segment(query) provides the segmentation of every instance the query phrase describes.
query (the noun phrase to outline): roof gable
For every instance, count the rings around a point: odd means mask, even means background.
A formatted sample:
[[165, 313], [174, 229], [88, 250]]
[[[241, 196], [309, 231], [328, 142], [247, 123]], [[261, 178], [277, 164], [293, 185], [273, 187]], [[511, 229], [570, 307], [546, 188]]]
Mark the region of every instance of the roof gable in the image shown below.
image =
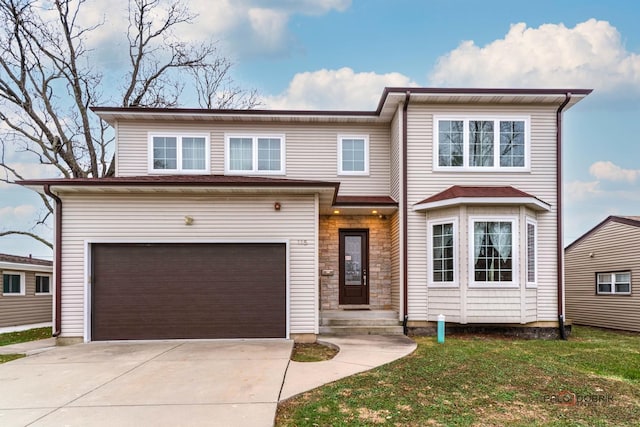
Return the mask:
[[606, 218], [566, 247], [565, 250], [566, 251], [574, 247], [592, 235], [607, 224], [613, 222], [622, 224], [634, 227], [640, 227], [640, 216], [613, 216], [613, 215]]

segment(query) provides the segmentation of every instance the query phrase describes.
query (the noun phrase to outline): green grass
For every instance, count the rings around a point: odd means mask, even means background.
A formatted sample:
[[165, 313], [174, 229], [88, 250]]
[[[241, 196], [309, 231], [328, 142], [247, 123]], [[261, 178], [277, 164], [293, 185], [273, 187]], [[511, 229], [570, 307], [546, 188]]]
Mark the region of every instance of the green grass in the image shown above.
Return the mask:
[[52, 335], [52, 331], [51, 327], [46, 327], [42, 328], [37, 328], [23, 331], [0, 334], [0, 346], [2, 346], [32, 341], [41, 339], [50, 338]]
[[[276, 425], [281, 426], [359, 426], [363, 425], [438, 426], [637, 426], [640, 419], [640, 335], [575, 326], [569, 341], [522, 340], [482, 336], [448, 336], [444, 344], [438, 344], [433, 336], [416, 338], [419, 347], [412, 355], [388, 365], [335, 382], [304, 394], [279, 406]], [[576, 404], [561, 404], [557, 400], [576, 396]]]
[[20, 354], [11, 354], [7, 355], [0, 355], [0, 364], [8, 362], [14, 360], [24, 357], [24, 355]]
[[322, 344], [316, 343], [296, 343], [292, 351], [291, 360], [298, 362], [316, 362], [330, 360], [338, 353], [338, 350]]

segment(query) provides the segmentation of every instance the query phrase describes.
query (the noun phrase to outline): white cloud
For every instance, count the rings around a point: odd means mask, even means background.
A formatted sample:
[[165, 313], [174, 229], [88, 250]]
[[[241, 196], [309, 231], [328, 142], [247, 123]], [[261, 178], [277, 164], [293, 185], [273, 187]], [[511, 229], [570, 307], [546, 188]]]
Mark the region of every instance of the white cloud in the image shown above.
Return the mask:
[[524, 23], [513, 24], [503, 39], [496, 40], [482, 47], [478, 46], [472, 41], [464, 41], [455, 49], [439, 59], [429, 78], [432, 85], [441, 86], [518, 87], [544, 87], [591, 88], [605, 92], [620, 92], [631, 89], [637, 93], [640, 83], [640, 55], [626, 50], [617, 29], [608, 22], [591, 19], [568, 29], [562, 24], [544, 24], [537, 28], [530, 28]]
[[630, 183], [634, 183], [640, 176], [640, 170], [623, 169], [610, 161], [599, 161], [592, 164], [589, 169], [591, 175], [598, 179], [618, 182], [623, 181]]
[[5, 224], [20, 222], [24, 222], [25, 219], [30, 218], [34, 215], [36, 211], [36, 207], [32, 205], [26, 204], [15, 206], [9, 206], [0, 208], [0, 224], [7, 225]]
[[[60, 171], [52, 165], [44, 165], [39, 163], [19, 162], [9, 162], [9, 166], [16, 170], [24, 179], [36, 179], [55, 178], [60, 177]], [[7, 177], [13, 181], [14, 177], [6, 172], [3, 168], [0, 168], [0, 173], [3, 178]], [[13, 185], [0, 181], [0, 189], [4, 188], [8, 188]]]
[[577, 201], [586, 200], [590, 198], [596, 197], [604, 193], [602, 191], [599, 187], [599, 181], [591, 181], [587, 182], [581, 181], [572, 181], [564, 185], [564, 189], [565, 201], [573, 202]]
[[318, 71], [299, 73], [294, 76], [285, 92], [279, 95], [266, 97], [262, 100], [267, 108], [276, 109], [328, 109], [351, 110], [375, 110], [384, 86], [416, 86], [417, 84], [407, 77], [399, 73], [377, 74], [373, 72], [365, 72], [357, 73], [351, 68], [345, 67], [337, 70], [331, 70], [323, 69]]
[[[332, 11], [342, 12], [350, 7], [352, 0], [189, 0], [183, 2], [196, 17], [192, 23], [186, 23], [174, 28], [173, 34], [183, 41], [200, 42], [219, 41], [224, 48], [226, 56], [233, 56], [234, 60], [243, 55], [282, 55], [292, 48], [293, 37], [288, 28], [291, 15], [319, 16]], [[127, 59], [126, 54], [128, 45], [126, 38], [128, 19], [127, 3], [102, 0], [94, 0], [81, 6], [77, 22], [82, 27], [98, 26], [92, 32], [84, 34], [88, 48], [100, 48], [101, 55], [96, 59], [104, 67], [116, 67]], [[157, 26], [165, 16], [166, 6], [173, 2], [172, 0], [161, 0], [158, 7], [152, 10], [149, 15]], [[47, 19], [56, 19], [55, 12], [47, 7], [49, 2], [42, 0], [36, 5]]]

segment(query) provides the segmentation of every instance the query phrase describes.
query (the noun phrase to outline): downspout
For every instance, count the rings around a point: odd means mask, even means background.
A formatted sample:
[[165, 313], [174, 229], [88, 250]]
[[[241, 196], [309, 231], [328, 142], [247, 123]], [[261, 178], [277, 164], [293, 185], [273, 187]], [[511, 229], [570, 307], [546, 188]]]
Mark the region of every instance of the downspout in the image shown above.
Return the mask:
[[44, 184], [44, 193], [55, 201], [55, 210], [54, 215], [55, 219], [54, 240], [54, 261], [55, 283], [55, 321], [53, 337], [58, 337], [61, 333], [61, 252], [62, 230], [62, 202], [60, 198], [51, 192], [49, 184]]
[[408, 234], [408, 228], [407, 224], [408, 218], [408, 209], [407, 170], [407, 145], [408, 123], [407, 114], [411, 92], [407, 89], [403, 109], [402, 136], [403, 143], [402, 156], [402, 200], [401, 204], [402, 216], [402, 229], [403, 243], [402, 247], [403, 261], [402, 270], [403, 268], [403, 311], [404, 315], [403, 324], [403, 333], [408, 336], [408, 329], [407, 325], [408, 319]]
[[557, 216], [556, 220], [557, 232], [557, 305], [560, 338], [563, 340], [567, 339], [565, 328], [564, 299], [564, 258], [563, 235], [563, 215], [562, 168], [562, 112], [571, 99], [571, 92], [567, 92], [564, 101], [558, 108], [556, 114], [556, 141], [557, 163], [556, 172], [557, 194], [556, 207], [557, 205]]

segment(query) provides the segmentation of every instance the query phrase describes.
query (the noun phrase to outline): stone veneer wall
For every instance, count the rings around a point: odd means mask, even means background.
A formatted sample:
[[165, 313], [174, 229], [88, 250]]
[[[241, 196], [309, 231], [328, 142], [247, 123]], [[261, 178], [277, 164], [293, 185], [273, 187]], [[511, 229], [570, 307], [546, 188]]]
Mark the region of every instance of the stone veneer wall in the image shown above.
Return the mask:
[[320, 273], [324, 270], [333, 270], [333, 275], [329, 276], [320, 275], [320, 286], [321, 310], [339, 309], [339, 229], [369, 229], [369, 305], [370, 309], [392, 309], [391, 298], [391, 256], [390, 223], [389, 218], [381, 219], [376, 216], [335, 216], [321, 216], [319, 227], [319, 263]]

